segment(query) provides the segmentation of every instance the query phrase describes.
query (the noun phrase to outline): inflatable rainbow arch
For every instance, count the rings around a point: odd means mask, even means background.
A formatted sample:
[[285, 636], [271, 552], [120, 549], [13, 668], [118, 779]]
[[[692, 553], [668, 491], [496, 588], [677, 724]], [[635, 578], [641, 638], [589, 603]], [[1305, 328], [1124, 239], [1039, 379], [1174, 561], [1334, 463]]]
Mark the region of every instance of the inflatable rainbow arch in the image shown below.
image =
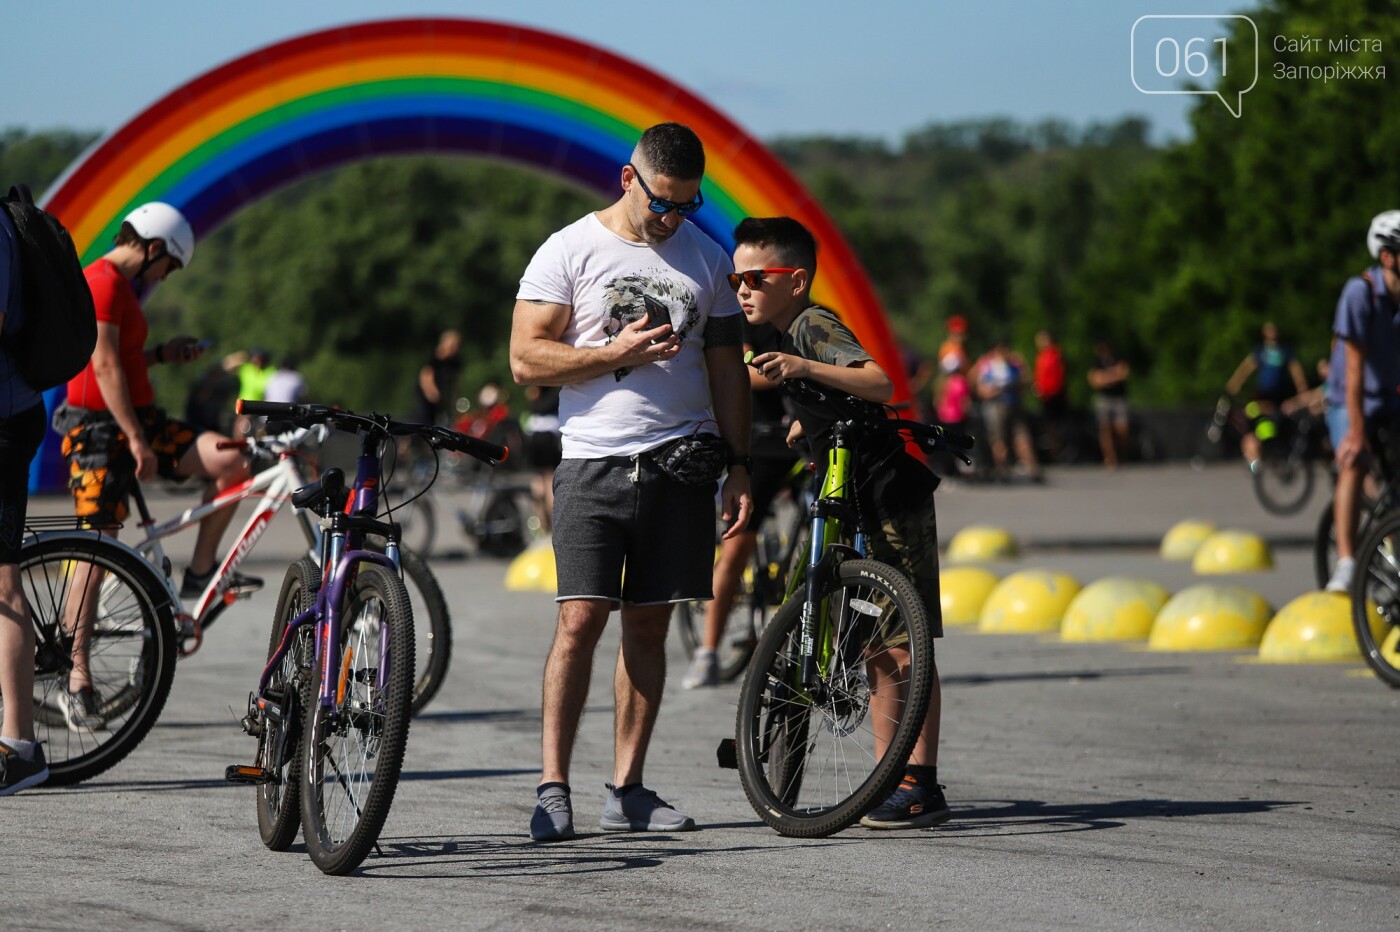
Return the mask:
[[514, 25], [464, 19], [418, 18], [361, 23], [292, 38], [233, 60], [179, 87], [93, 146], [52, 187], [44, 205], [68, 226], [85, 265], [107, 250], [123, 216], [138, 204], [160, 199], [181, 208], [199, 236], [206, 236], [245, 206], [292, 182], [336, 166], [386, 155], [431, 152], [467, 154], [530, 166], [597, 192], [609, 200], [620, 193], [619, 172], [643, 128], [673, 120], [692, 126], [706, 145], [708, 166], [703, 188], [706, 206], [691, 219], [722, 245], [732, 246], [732, 229], [742, 216], [792, 215], [806, 224], [820, 241], [823, 259], [815, 299], [837, 311], [891, 376], [900, 401], [909, 396], [900, 355], [875, 293], [842, 235], [808, 192], [765, 147], [701, 99], [658, 74], [609, 52], [562, 36]]

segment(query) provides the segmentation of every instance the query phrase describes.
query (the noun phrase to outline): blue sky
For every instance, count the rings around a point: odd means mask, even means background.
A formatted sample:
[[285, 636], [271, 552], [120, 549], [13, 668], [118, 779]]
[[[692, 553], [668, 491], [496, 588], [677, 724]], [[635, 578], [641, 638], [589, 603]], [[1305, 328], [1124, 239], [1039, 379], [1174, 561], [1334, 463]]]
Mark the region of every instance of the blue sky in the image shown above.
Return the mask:
[[760, 138], [809, 134], [876, 136], [893, 142], [928, 123], [1003, 115], [1027, 122], [1054, 117], [1079, 125], [1137, 113], [1150, 119], [1157, 139], [1184, 136], [1192, 97], [1140, 94], [1129, 77], [1129, 47], [1133, 24], [1141, 15], [1228, 12], [1240, 4], [1168, 0], [979, 0], [793, 2], [629, 0], [477, 0], [455, 3], [417, 3], [388, 0], [231, 0], [225, 3], [134, 0], [99, 5], [68, 0], [8, 0], [2, 17], [9, 40], [0, 62], [6, 92], [0, 99], [0, 128], [114, 130], [171, 89], [224, 61], [290, 36], [348, 22], [413, 15], [450, 15], [515, 22], [560, 32], [640, 61], [694, 91]]

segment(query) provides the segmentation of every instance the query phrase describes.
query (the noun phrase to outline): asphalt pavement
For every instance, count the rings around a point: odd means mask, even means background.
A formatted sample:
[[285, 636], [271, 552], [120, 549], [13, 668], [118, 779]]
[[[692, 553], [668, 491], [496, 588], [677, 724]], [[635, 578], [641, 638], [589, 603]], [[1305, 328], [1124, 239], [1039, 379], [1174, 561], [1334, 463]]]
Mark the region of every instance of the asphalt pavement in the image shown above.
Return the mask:
[[[539, 764], [539, 681], [556, 611], [549, 594], [504, 591], [504, 562], [474, 558], [449, 518], [461, 495], [442, 495], [438, 573], [452, 611], [457, 650], [445, 689], [411, 728], [404, 775], [376, 857], [347, 879], [321, 876], [299, 843], [291, 853], [269, 853], [258, 840], [253, 790], [223, 782], [225, 765], [249, 761], [254, 746], [236, 724], [261, 667], [277, 584], [300, 539], [289, 515], [280, 516], [245, 567], [268, 578], [268, 588], [224, 615], [198, 654], [181, 662], [163, 718], [143, 745], [113, 770], [79, 787], [34, 790], [0, 801], [0, 874], [11, 928], [555, 928], [1367, 929], [1400, 928], [1400, 749], [1395, 726], [1400, 699], [1359, 664], [1265, 666], [1240, 653], [1156, 653], [1134, 646], [1066, 644], [1052, 636], [984, 635], [953, 628], [937, 648], [945, 700], [939, 769], [955, 818], [938, 829], [905, 833], [852, 829], [827, 839], [780, 838], [753, 815], [734, 772], [716, 768], [714, 747], [733, 732], [738, 686], [688, 692], [678, 685], [685, 658], [672, 638], [671, 676], [647, 766], [647, 783], [700, 823], [694, 833], [615, 835], [595, 831], [611, 760], [611, 679], [615, 625], [603, 641], [572, 771], [578, 840], [537, 846], [526, 835]], [[1107, 575], [1144, 575], [1174, 591], [1198, 581], [1185, 565], [1161, 562], [1153, 547], [1170, 524], [1188, 516], [1259, 533], [1274, 544], [1275, 570], [1236, 578], [1278, 607], [1312, 586], [1307, 538], [1323, 501], [1286, 520], [1267, 515], [1252, 498], [1242, 465], [1187, 467], [1051, 470], [1046, 487], [949, 485], [938, 493], [943, 541], [971, 522], [1004, 526], [1022, 540], [1024, 556], [994, 570], [1039, 567], [1068, 571], [1085, 583]], [[153, 506], [168, 513], [183, 499], [158, 497]], [[36, 511], [62, 510], [63, 501], [40, 499]]]

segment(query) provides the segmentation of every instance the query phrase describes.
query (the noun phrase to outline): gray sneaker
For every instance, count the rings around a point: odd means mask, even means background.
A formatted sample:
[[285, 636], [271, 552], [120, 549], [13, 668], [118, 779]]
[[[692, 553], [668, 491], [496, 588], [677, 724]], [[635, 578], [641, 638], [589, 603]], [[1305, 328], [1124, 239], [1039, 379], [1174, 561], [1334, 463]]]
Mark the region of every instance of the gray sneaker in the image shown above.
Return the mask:
[[662, 832], [676, 832], [693, 831], [696, 827], [693, 819], [671, 807], [653, 791], [645, 788], [642, 784], [633, 784], [620, 791], [611, 784], [605, 784], [608, 790], [600, 822], [600, 829], [611, 832], [643, 831]]
[[539, 791], [537, 805], [532, 816], [530, 828], [531, 839], [542, 842], [569, 840], [574, 837], [573, 817], [569, 787], [557, 783], [548, 785]]
[[718, 660], [714, 652], [697, 650], [691, 665], [688, 671], [682, 680], [683, 688], [689, 690], [699, 688], [718, 686], [719, 682]]
[[66, 688], [59, 688], [57, 695], [57, 701], [64, 714], [69, 730], [75, 732], [90, 732], [103, 729], [106, 721], [101, 712], [101, 702], [93, 687], [81, 687], [75, 691], [70, 691]]

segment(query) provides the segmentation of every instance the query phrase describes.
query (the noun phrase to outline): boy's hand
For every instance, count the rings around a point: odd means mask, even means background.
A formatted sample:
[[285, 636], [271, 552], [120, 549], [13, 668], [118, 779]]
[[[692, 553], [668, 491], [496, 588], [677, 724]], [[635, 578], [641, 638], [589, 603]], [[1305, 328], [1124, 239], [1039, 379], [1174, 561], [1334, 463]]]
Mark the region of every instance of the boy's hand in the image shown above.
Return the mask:
[[789, 379], [810, 377], [811, 369], [810, 360], [798, 356], [774, 352], [767, 352], [754, 357], [750, 364], [771, 381], [780, 382]]
[[673, 333], [670, 323], [651, 329], [646, 329], [646, 318], [643, 317], [625, 326], [614, 339], [611, 345], [618, 355], [614, 361], [618, 368], [630, 368], [671, 359], [680, 351], [679, 337]]
[[800, 421], [794, 420], [789, 429], [786, 439], [787, 446], [795, 448], [804, 435], [804, 432]]

